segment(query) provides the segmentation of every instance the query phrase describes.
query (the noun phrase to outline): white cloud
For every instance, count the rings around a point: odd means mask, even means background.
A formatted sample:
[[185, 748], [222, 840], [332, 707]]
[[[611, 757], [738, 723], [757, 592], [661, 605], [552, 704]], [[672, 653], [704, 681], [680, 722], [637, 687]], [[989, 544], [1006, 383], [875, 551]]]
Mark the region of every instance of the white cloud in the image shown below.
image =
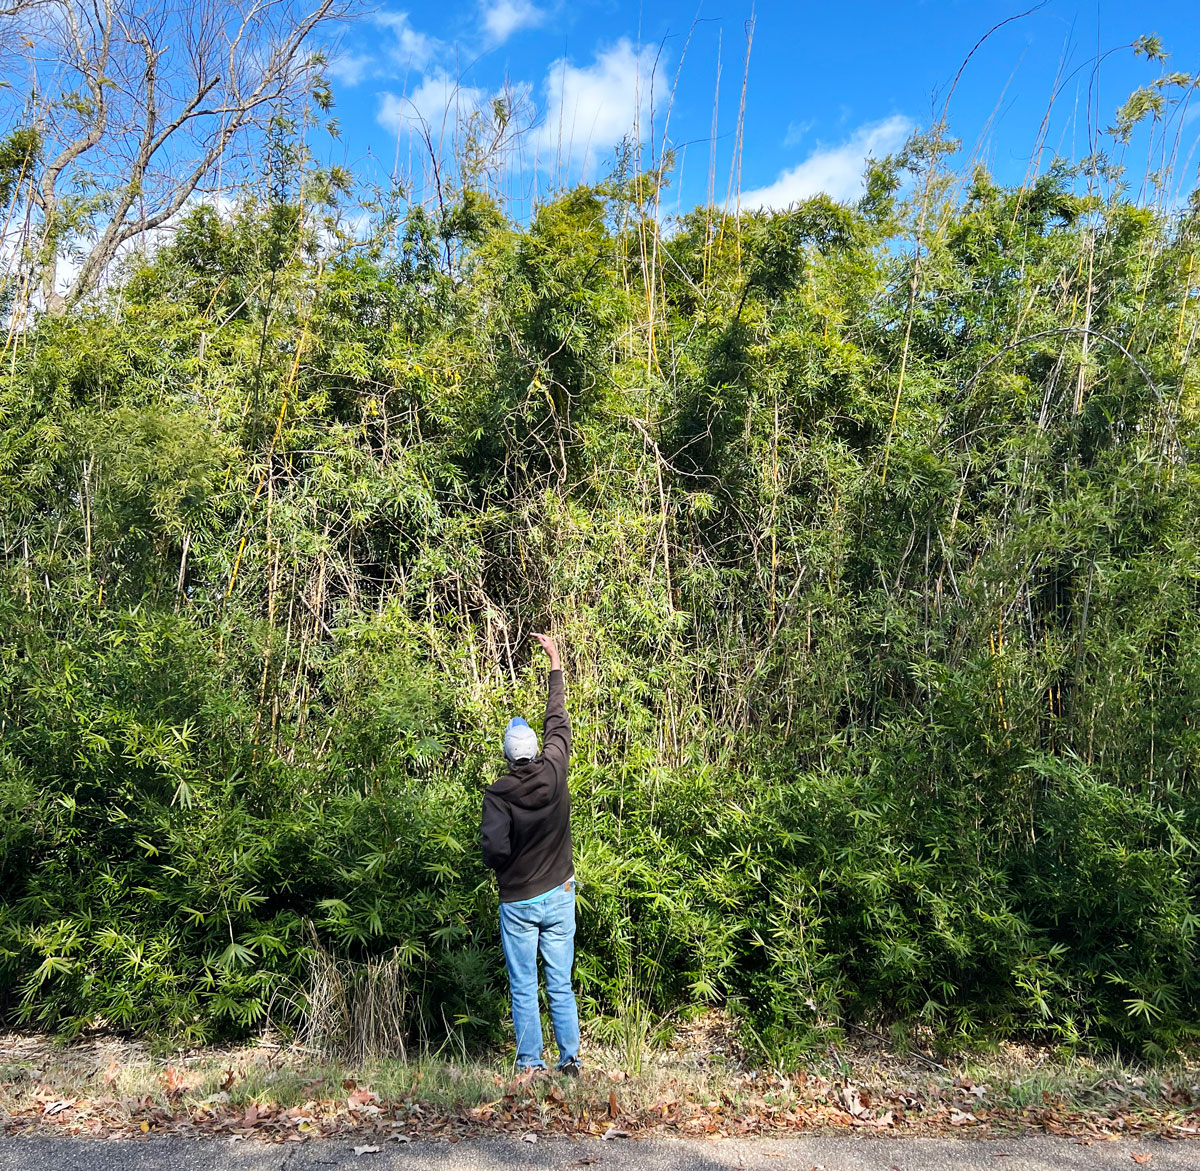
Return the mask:
[[375, 72], [375, 59], [368, 54], [358, 54], [347, 51], [342, 51], [330, 56], [326, 72], [335, 80], [349, 87], [355, 87]]
[[411, 72], [421, 74], [447, 49], [443, 42], [414, 28], [407, 12], [379, 11], [369, 18], [376, 31], [369, 34], [369, 43], [357, 38], [353, 48], [341, 46], [329, 52], [327, 72], [335, 81], [352, 88], [369, 79]]
[[398, 95], [390, 92], [381, 93], [377, 120], [379, 124], [395, 134], [416, 128], [426, 128], [436, 141], [444, 133], [452, 133], [460, 121], [483, 104], [488, 96], [484, 89], [463, 85], [443, 70], [436, 70], [423, 78], [419, 86], [410, 93]]
[[372, 19], [375, 24], [390, 31], [394, 37], [394, 43], [384, 49], [395, 65], [421, 72], [432, 62], [442, 47], [438, 40], [413, 28], [407, 12], [392, 12], [382, 11], [373, 15]]
[[783, 142], [783, 147], [788, 148], [799, 145], [813, 128], [816, 124], [816, 119], [806, 119], [790, 122], [786, 130]]
[[894, 115], [882, 121], [862, 126], [842, 145], [817, 150], [797, 166], [781, 173], [774, 183], [741, 194], [740, 205], [743, 209], [780, 209], [823, 192], [836, 200], [856, 199], [864, 189], [862, 182], [866, 159], [889, 153], [899, 147], [912, 131], [914, 124], [902, 115]]
[[651, 107], [664, 112], [667, 90], [664, 62], [656, 63], [657, 49], [648, 46], [636, 51], [628, 39], [623, 38], [585, 67], [574, 66], [564, 58], [551, 64], [544, 83], [544, 119], [534, 138], [543, 162], [551, 151], [563, 161], [582, 166], [584, 172], [596, 153], [612, 148], [637, 125], [641, 138], [649, 138]]
[[503, 44], [508, 38], [521, 29], [535, 27], [544, 20], [546, 13], [537, 7], [529, 0], [481, 0], [480, 6], [485, 29], [492, 44], [496, 45]]

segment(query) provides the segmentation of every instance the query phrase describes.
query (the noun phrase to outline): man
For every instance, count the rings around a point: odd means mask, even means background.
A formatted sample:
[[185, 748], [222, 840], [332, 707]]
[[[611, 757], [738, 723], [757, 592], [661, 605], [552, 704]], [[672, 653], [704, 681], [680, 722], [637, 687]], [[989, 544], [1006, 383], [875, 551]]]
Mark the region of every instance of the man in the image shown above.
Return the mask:
[[541, 753], [534, 730], [520, 717], [512, 719], [505, 730], [504, 751], [509, 771], [486, 790], [483, 801], [481, 838], [484, 863], [495, 870], [499, 881], [501, 938], [510, 985], [518, 1064], [522, 1072], [545, 1070], [538, 992], [537, 955], [541, 953], [555, 1037], [559, 1051], [558, 1072], [577, 1077], [581, 1070], [578, 1054], [580, 1039], [577, 1007], [571, 984], [575, 922], [575, 892], [567, 776], [571, 729], [565, 707], [563, 675], [557, 645], [551, 636], [533, 635], [551, 660]]

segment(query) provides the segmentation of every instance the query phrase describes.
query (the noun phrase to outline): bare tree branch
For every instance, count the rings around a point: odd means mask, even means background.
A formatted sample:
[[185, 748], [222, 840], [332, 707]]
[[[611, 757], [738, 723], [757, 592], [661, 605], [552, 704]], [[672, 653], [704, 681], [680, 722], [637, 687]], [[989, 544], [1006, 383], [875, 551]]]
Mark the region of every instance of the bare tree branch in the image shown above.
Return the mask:
[[[0, 111], [11, 125], [36, 125], [46, 160], [30, 192], [38, 236], [31, 249], [37, 286], [48, 311], [60, 312], [95, 289], [128, 242], [169, 222], [216, 174], [235, 182], [250, 175], [272, 115], [300, 113], [314, 80], [313, 55], [306, 49], [322, 26], [347, 17], [351, 0], [121, 0], [28, 0], [0, 8], [0, 70], [11, 76], [21, 66], [32, 76], [32, 99], [15, 86], [0, 92]], [[65, 292], [59, 288], [59, 263], [69, 251], [79, 265]]]

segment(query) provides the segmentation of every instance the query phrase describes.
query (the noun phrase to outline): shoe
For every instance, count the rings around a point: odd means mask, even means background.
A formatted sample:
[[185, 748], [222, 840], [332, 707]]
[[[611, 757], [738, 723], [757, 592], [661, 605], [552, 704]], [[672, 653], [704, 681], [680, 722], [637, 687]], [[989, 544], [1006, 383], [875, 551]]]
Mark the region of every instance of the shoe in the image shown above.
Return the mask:
[[556, 1072], [567, 1077], [578, 1078], [582, 1072], [582, 1066], [580, 1061], [577, 1057], [568, 1060], [557, 1067]]

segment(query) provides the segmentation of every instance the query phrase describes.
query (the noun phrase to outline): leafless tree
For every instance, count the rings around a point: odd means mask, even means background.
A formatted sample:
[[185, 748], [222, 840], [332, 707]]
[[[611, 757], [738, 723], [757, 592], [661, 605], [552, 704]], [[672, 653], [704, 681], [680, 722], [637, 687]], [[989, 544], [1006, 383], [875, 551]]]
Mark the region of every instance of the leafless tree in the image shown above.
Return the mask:
[[[0, 91], [0, 117], [10, 128], [34, 126], [40, 137], [40, 162], [30, 170], [17, 197], [25, 200], [26, 239], [34, 283], [48, 312], [60, 312], [98, 286], [107, 268], [129, 242], [169, 222], [194, 195], [239, 182], [261, 153], [269, 120], [278, 113], [294, 114], [310, 93], [321, 64], [315, 46], [323, 27], [347, 16], [351, 0], [9, 0], [0, 7], [0, 76], [9, 80]], [[59, 287], [59, 261], [69, 248], [77, 265], [65, 289]]]

